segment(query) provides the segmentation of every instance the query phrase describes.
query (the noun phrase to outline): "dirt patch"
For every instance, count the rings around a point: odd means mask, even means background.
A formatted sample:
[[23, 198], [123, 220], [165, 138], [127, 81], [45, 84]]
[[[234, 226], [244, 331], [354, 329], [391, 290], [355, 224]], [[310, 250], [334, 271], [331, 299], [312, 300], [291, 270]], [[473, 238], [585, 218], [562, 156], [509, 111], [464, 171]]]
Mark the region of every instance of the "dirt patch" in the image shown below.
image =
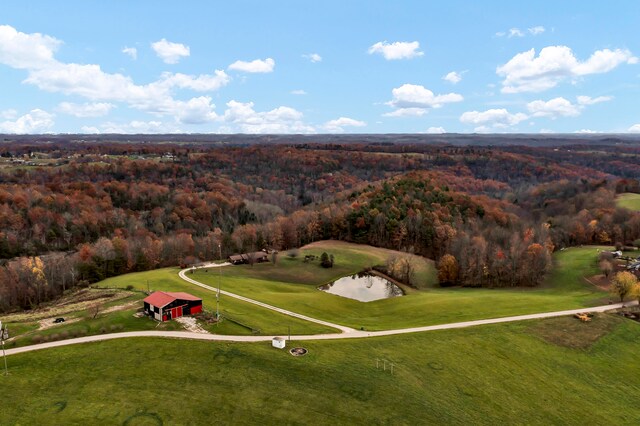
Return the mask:
[[7, 315], [2, 317], [2, 321], [11, 322], [22, 322], [37, 321], [53, 317], [60, 317], [71, 312], [75, 312], [85, 310], [97, 302], [104, 303], [123, 299], [130, 296], [135, 293], [112, 289], [82, 289], [73, 292], [55, 301], [51, 302], [36, 309]]
[[585, 281], [586, 281], [590, 284], [600, 289], [605, 291], [609, 291], [610, 285], [610, 279], [606, 278], [603, 274], [600, 274], [589, 277], [584, 277]]
[[197, 322], [194, 317], [185, 316], [181, 317], [175, 319], [175, 321], [183, 325], [186, 331], [197, 333], [205, 334], [209, 334], [209, 332], [201, 327]]
[[227, 262], [221, 263], [210, 262], [203, 264], [196, 267], [196, 269], [211, 268], [223, 267], [232, 265], [231, 263]]
[[141, 307], [141, 303], [139, 300], [135, 300], [125, 304], [113, 306], [100, 311], [100, 314], [104, 314], [113, 312], [118, 311], [130, 309], [130, 308]]
[[38, 331], [43, 330], [54, 327], [77, 322], [81, 320], [81, 318], [75, 318], [67, 319], [63, 322], [57, 323], [54, 322], [56, 318], [54, 317], [52, 318], [44, 319], [39, 321], [39, 326]]
[[564, 347], [575, 349], [588, 349], [601, 338], [611, 332], [621, 323], [622, 319], [614, 315], [602, 313], [598, 313], [593, 316], [589, 322], [584, 322], [571, 316], [545, 319], [538, 321], [529, 328], [530, 333], [539, 337], [549, 343]]

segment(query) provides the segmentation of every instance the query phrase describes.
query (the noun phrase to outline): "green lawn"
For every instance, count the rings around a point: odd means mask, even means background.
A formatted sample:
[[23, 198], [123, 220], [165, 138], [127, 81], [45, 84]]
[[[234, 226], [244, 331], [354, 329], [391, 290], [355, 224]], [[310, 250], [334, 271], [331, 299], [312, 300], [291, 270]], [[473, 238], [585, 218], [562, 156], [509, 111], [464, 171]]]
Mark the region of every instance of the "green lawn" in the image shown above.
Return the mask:
[[[221, 296], [219, 308], [222, 315], [231, 319], [222, 321], [219, 325], [210, 326], [209, 331], [220, 334], [252, 334], [252, 330], [259, 330], [263, 334], [286, 334], [290, 326], [291, 334], [315, 334], [335, 332], [337, 330], [280, 314], [267, 309], [231, 298]], [[157, 290], [168, 291], [182, 291], [187, 292], [203, 299], [203, 305], [206, 310], [215, 311], [216, 307], [216, 300], [215, 293], [188, 283], [178, 277], [179, 268], [166, 268], [152, 271], [128, 274], [104, 280], [95, 285], [99, 287], [124, 288], [130, 285], [139, 290], [147, 290], [147, 284], [151, 291]], [[217, 286], [217, 281], [213, 284]]]
[[619, 195], [616, 200], [616, 204], [620, 207], [628, 208], [629, 210], [640, 211], [640, 194], [632, 193], [625, 193]]
[[[370, 266], [380, 261], [367, 246], [349, 245], [324, 241], [321, 248], [312, 247], [301, 250], [301, 256], [296, 259], [281, 258], [276, 265], [262, 264], [225, 267], [222, 273], [222, 285], [223, 289], [313, 317], [357, 328], [376, 330], [399, 328], [575, 308], [604, 303], [608, 300], [608, 295], [586, 282], [582, 277], [597, 274], [596, 247], [573, 248], [557, 253], [554, 258], [555, 266], [547, 281], [537, 288], [527, 289], [483, 289], [455, 288], [451, 289], [431, 288], [410, 292], [402, 297], [364, 303], [318, 291], [317, 286], [357, 271], [358, 267]], [[317, 263], [304, 263], [302, 257], [310, 252], [315, 254], [328, 248], [336, 256], [336, 266], [331, 269], [323, 269]], [[213, 270], [199, 270], [192, 276], [198, 280], [217, 287], [218, 271]], [[433, 275], [433, 266], [427, 266], [426, 270]]]
[[[304, 342], [310, 354], [296, 359], [284, 351], [271, 348], [270, 343], [240, 344], [149, 338], [119, 340], [57, 348], [8, 357], [10, 376], [0, 376], [2, 403], [0, 424], [311, 424], [525, 424], [529, 425], [640, 424], [640, 364], [636, 361], [640, 346], [640, 325], [629, 320], [597, 316], [592, 323], [578, 323], [586, 340], [590, 326], [605, 321], [597, 330], [600, 340], [583, 342], [578, 349], [548, 342], [547, 329], [559, 330], [565, 318], [360, 340]], [[375, 367], [377, 360], [395, 364], [393, 373]], [[553, 339], [561, 344], [563, 337], [556, 332]]]
[[[150, 330], [183, 330], [182, 326], [174, 322], [159, 323], [146, 317], [137, 318], [133, 316], [142, 304], [143, 294], [135, 294], [118, 300], [105, 303], [102, 309], [106, 310], [109, 306], [125, 304], [131, 302], [140, 301], [139, 306], [111, 312], [101, 312], [94, 318], [92, 313], [85, 309], [65, 313], [64, 315], [46, 315], [41, 318], [50, 318], [56, 316], [63, 316], [66, 321], [51, 328], [39, 330], [39, 321], [15, 321], [11, 322], [3, 321], [9, 329], [12, 339], [5, 344], [6, 348], [10, 348], [44, 342], [62, 340], [69, 338], [91, 335], [127, 331]], [[40, 319], [38, 310], [30, 315]]]
[[[364, 303], [321, 292], [316, 287], [340, 277], [360, 271], [364, 268], [382, 263], [392, 252], [367, 246], [328, 241], [324, 241], [302, 249], [299, 257], [293, 259], [281, 254], [276, 265], [270, 263], [222, 267], [222, 289], [313, 317], [360, 329], [377, 330], [409, 327], [576, 308], [606, 303], [609, 295], [586, 282], [583, 277], [597, 274], [597, 247], [571, 248], [554, 254], [554, 268], [548, 279], [537, 288], [492, 289], [442, 288], [433, 287], [435, 272], [431, 262], [423, 259], [418, 269], [428, 286], [423, 290], [411, 290], [403, 297]], [[221, 311], [226, 315], [261, 331], [265, 334], [283, 334], [290, 325], [293, 334], [308, 334], [330, 332], [327, 328], [288, 317], [223, 295], [221, 299]], [[158, 270], [115, 277], [101, 282], [99, 286], [124, 288], [129, 284], [138, 289], [147, 289], [147, 279], [151, 290], [186, 291], [203, 298], [206, 309], [215, 309], [215, 294], [183, 281], [177, 275], [175, 267]], [[318, 261], [305, 263], [304, 254], [320, 254], [324, 250], [335, 255], [335, 267], [328, 269], [320, 267]], [[220, 278], [218, 269], [197, 270], [192, 276], [196, 279], [217, 287]], [[217, 332], [223, 334], [251, 333], [248, 329], [227, 322], [219, 326]]]

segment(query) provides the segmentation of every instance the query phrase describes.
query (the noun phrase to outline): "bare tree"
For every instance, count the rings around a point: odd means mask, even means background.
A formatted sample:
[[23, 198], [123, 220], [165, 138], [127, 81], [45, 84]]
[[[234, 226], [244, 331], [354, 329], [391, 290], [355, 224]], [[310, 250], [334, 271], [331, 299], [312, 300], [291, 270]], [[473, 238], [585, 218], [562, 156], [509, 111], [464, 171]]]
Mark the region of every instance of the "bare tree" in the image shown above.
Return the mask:
[[88, 312], [92, 319], [95, 319], [102, 310], [103, 306], [102, 307], [102, 303], [98, 302], [93, 303], [88, 309]]
[[603, 274], [608, 279], [613, 269], [613, 267], [612, 263], [608, 260], [601, 260], [599, 264], [600, 269]]

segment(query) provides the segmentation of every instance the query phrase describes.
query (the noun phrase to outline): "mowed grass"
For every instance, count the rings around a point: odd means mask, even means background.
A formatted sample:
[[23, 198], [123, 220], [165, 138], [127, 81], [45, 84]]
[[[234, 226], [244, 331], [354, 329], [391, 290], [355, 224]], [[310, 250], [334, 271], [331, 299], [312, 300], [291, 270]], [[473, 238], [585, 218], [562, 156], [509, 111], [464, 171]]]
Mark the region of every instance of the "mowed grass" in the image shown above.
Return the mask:
[[535, 330], [536, 321], [360, 340], [309, 341], [303, 344], [310, 352], [299, 359], [270, 346], [270, 342], [247, 344], [147, 338], [129, 339], [69, 346], [8, 357], [10, 376], [0, 376], [3, 399], [0, 424], [317, 424], [525, 424], [529, 425], [640, 424], [640, 364], [636, 361], [640, 345], [640, 324], [614, 317], [606, 334], [578, 350], [546, 342]]
[[[175, 331], [183, 329], [181, 325], [175, 322], [159, 323], [147, 317], [135, 317], [134, 315], [138, 309], [142, 307], [143, 294], [124, 292], [123, 296], [114, 300], [103, 301], [97, 300], [92, 301], [103, 303], [96, 317], [90, 307], [92, 302], [75, 304], [69, 306], [63, 305], [57, 308], [54, 301], [45, 309], [0, 317], [1, 321], [8, 327], [11, 339], [6, 342], [6, 348], [10, 348], [29, 345], [42, 342], [62, 340], [75, 337], [126, 331], [155, 330]], [[39, 319], [50, 318], [63, 317], [66, 321], [45, 329], [39, 329]], [[125, 309], [107, 312], [109, 308], [120, 305], [126, 305]], [[100, 292], [100, 290], [84, 289], [83, 292]], [[70, 296], [61, 300], [63, 302], [74, 297]], [[76, 306], [86, 306], [80, 309]]]
[[[401, 328], [576, 308], [606, 303], [609, 296], [585, 281], [583, 277], [597, 274], [597, 247], [572, 248], [558, 253], [554, 256], [554, 268], [547, 280], [536, 288], [492, 289], [450, 288], [428, 288], [424, 290], [413, 290], [401, 297], [365, 303], [318, 291], [317, 286], [359, 271], [369, 266], [384, 262], [385, 257], [395, 254], [366, 246], [328, 241], [304, 247], [297, 259], [280, 258], [275, 266], [270, 263], [224, 267], [222, 273], [222, 289], [313, 317], [360, 329], [377, 330]], [[319, 266], [319, 262], [303, 263], [304, 254], [317, 254], [323, 250], [335, 255], [335, 268], [325, 269]], [[217, 287], [218, 270], [197, 270], [191, 277]], [[429, 280], [434, 280], [435, 272], [432, 263], [425, 261], [420, 272]]]
[[[256, 329], [262, 334], [287, 334], [290, 328], [292, 334], [314, 334], [335, 332], [336, 330], [306, 321], [280, 314], [273, 311], [231, 298], [222, 296], [219, 305], [220, 314], [233, 320], [224, 320], [219, 324], [207, 328], [210, 332], [221, 334], [253, 334]], [[216, 297], [215, 293], [189, 283], [178, 277], [179, 268], [166, 268], [146, 272], [134, 273], [110, 278], [97, 283], [96, 287], [117, 288], [124, 288], [131, 286], [138, 290], [147, 290], [147, 285], [151, 291], [178, 291], [187, 292], [201, 298], [205, 309], [214, 312], [216, 308]], [[217, 281], [212, 285], [217, 286]]]
[[[257, 264], [250, 266], [245, 265], [234, 268], [226, 268], [225, 271], [233, 269], [231, 276], [236, 277], [250, 278], [297, 284], [307, 284], [315, 286], [331, 282], [341, 277], [355, 274], [377, 265], [384, 265], [387, 260], [392, 257], [410, 257], [415, 269], [415, 280], [418, 288], [425, 288], [437, 286], [437, 280], [435, 267], [432, 261], [422, 257], [381, 248], [338, 241], [321, 241], [308, 245], [299, 250], [300, 254], [295, 258], [288, 257], [287, 252], [283, 252], [278, 255], [276, 265], [272, 263]], [[333, 268], [321, 268], [319, 258], [323, 252], [334, 255], [335, 261]], [[316, 256], [316, 260], [305, 263], [304, 258], [307, 254]]]
[[620, 207], [626, 208], [630, 210], [640, 211], [640, 194], [632, 193], [624, 193], [619, 195], [616, 199], [616, 204]]

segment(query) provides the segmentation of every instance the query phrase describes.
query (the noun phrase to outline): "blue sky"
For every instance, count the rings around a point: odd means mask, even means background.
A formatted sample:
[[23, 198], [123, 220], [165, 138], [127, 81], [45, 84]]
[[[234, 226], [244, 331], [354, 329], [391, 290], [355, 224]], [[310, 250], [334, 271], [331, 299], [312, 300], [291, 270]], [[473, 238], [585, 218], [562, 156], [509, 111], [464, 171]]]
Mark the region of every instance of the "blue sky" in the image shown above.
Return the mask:
[[640, 132], [640, 39], [636, 33], [640, 15], [640, 2], [538, 1], [526, 6], [514, 1], [237, 1], [233, 2], [195, 1], [172, 2], [162, 1], [109, 2], [4, 0], [0, 17], [0, 133], [165, 133], [285, 133], [552, 132]]

